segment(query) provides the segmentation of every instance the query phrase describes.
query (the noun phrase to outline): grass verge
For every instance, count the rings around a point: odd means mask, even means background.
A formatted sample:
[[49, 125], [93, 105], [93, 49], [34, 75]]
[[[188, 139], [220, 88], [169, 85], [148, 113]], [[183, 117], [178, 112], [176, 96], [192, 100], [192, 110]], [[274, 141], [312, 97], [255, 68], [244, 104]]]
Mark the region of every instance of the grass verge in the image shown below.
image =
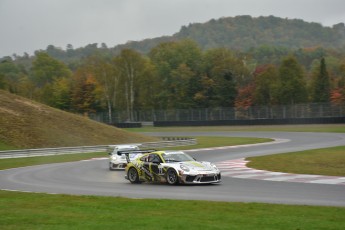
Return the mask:
[[337, 147], [327, 148], [320, 149], [289, 153], [247, 158], [250, 162], [246, 166], [257, 169], [280, 172], [303, 174], [327, 175], [330, 176], [345, 176], [345, 146], [341, 146]]
[[109, 156], [105, 153], [83, 153], [81, 154], [68, 154], [64, 155], [46, 156], [34, 157], [18, 158], [0, 159], [0, 170], [12, 168], [22, 167], [36, 165], [54, 163], [58, 163], [76, 161], [88, 159], [96, 157], [104, 157]]
[[2, 207], [0, 211], [1, 220], [0, 228], [4, 230], [15, 229], [139, 229], [242, 229], [250, 230], [255, 229], [278, 229], [282, 230], [301, 229], [345, 229], [345, 208], [335, 207], [324, 207], [246, 203], [237, 203], [202, 201], [190, 201], [156, 200], [146, 199], [142, 200], [110, 197], [55, 195], [0, 191], [0, 202]]

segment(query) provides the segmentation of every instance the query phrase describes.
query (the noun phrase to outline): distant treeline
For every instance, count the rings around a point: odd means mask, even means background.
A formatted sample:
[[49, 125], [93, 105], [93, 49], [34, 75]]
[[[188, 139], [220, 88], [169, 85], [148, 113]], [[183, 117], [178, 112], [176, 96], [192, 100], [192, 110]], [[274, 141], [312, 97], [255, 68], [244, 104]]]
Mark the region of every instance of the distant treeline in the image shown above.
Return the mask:
[[246, 16], [208, 21], [204, 24], [191, 24], [173, 36], [128, 43], [126, 45], [109, 48], [104, 44], [91, 44], [82, 48], [75, 49], [69, 44], [65, 50], [49, 45], [46, 50], [37, 51], [34, 56], [25, 55], [2, 58], [0, 64], [0, 87], [12, 92], [63, 110], [81, 113], [106, 111], [110, 114], [117, 110], [127, 111], [128, 119], [132, 119], [134, 110], [153, 109], [172, 109], [222, 107], [236, 107], [247, 108], [254, 105], [270, 105], [295, 104], [309, 102], [330, 102], [345, 105], [345, 54], [344, 50], [345, 34], [344, 24], [336, 24], [333, 28], [323, 27], [316, 23], [307, 23], [300, 20], [291, 20], [268, 17], [253, 18]]

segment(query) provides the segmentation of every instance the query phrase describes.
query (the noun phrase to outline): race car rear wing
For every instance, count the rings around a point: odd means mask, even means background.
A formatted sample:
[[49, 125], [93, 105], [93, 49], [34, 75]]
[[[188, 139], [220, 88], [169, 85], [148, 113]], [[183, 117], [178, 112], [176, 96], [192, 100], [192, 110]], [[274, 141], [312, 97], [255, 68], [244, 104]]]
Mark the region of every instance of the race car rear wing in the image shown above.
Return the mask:
[[120, 155], [125, 154], [126, 155], [126, 159], [127, 163], [130, 163], [130, 159], [129, 154], [142, 154], [149, 153], [157, 151], [157, 150], [152, 149], [150, 150], [131, 150], [119, 151], [118, 150], [117, 155]]

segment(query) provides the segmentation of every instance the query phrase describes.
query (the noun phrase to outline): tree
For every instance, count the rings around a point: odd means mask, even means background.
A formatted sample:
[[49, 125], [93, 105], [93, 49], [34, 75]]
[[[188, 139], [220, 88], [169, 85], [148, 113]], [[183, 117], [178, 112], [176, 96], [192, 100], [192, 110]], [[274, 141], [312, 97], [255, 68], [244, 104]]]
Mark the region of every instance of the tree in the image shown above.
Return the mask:
[[236, 109], [241, 110], [246, 110], [253, 105], [254, 101], [254, 96], [253, 96], [255, 88], [254, 84], [250, 84], [245, 87], [238, 89], [238, 93], [235, 101], [235, 105]]
[[67, 66], [61, 62], [51, 57], [46, 53], [42, 52], [38, 52], [37, 54], [36, 52], [36, 58], [33, 62], [33, 65], [31, 71], [31, 78], [37, 87], [43, 87], [46, 83], [51, 83], [56, 79], [64, 77], [70, 77], [71, 73]]
[[22, 73], [11, 57], [4, 57], [0, 62], [0, 88], [8, 90], [14, 93], [18, 93], [18, 81], [20, 78]]
[[44, 52], [36, 52], [36, 58], [33, 62], [33, 65], [31, 71], [30, 80], [32, 81], [36, 88], [33, 94], [35, 99], [42, 102], [52, 106], [54, 105], [53, 96], [53, 90], [52, 85], [53, 87], [55, 81], [57, 81], [62, 78], [70, 78], [71, 72], [66, 65], [59, 61], [54, 59]]
[[128, 119], [130, 121], [134, 120], [134, 116], [135, 94], [136, 90], [139, 90], [137, 83], [139, 79], [142, 75], [145, 68], [145, 58], [141, 56], [142, 55], [137, 52], [129, 49], [125, 49], [121, 51], [119, 56], [114, 59], [115, 64], [116, 68], [120, 75], [122, 80], [122, 86], [124, 90], [125, 102]]
[[71, 102], [71, 106], [74, 112], [82, 113], [87, 116], [90, 112], [94, 112], [97, 110], [97, 106], [96, 102], [98, 101], [96, 95], [95, 91], [96, 89], [96, 81], [92, 75], [92, 74], [88, 73], [86, 69], [80, 68], [74, 73], [73, 78], [73, 83], [71, 95], [72, 95]]
[[6, 83], [4, 79], [5, 79], [5, 74], [4, 76], [1, 72], [0, 74], [0, 89], [5, 89], [6, 85]]
[[214, 95], [208, 99], [211, 100], [209, 104], [213, 107], [217, 106], [221, 106], [228, 107], [233, 106], [237, 93], [236, 87], [245, 83], [245, 78], [248, 77], [246, 69], [243, 62], [235, 57], [233, 55], [229, 50], [222, 48], [218, 48], [207, 51], [204, 56], [203, 66], [203, 70], [208, 78], [212, 79], [214, 83], [212, 91]]
[[331, 92], [330, 85], [330, 81], [328, 73], [326, 67], [325, 59], [323, 57], [320, 62], [319, 71], [317, 75], [315, 76], [313, 84], [312, 95], [312, 101], [315, 102], [329, 102], [330, 100], [330, 90]]
[[278, 76], [278, 72], [275, 66], [273, 65], [268, 65], [263, 67], [264, 69], [260, 72], [256, 74], [255, 73], [254, 86], [255, 84], [254, 93], [254, 100], [256, 105], [271, 105], [276, 103], [277, 102], [277, 98], [278, 80], [279, 80]]
[[279, 79], [280, 83], [278, 88], [279, 96], [279, 103], [281, 104], [292, 105], [298, 103], [302, 103], [307, 101], [307, 96], [306, 83], [304, 79], [303, 68], [298, 64], [297, 60], [293, 56], [289, 56], [283, 60], [281, 65], [279, 69]]
[[110, 60], [107, 60], [106, 58], [99, 55], [91, 55], [87, 60], [85, 64], [85, 68], [87, 69], [89, 73], [93, 75], [97, 82], [102, 92], [100, 92], [103, 96], [106, 103], [108, 114], [108, 121], [110, 124], [113, 123], [112, 116], [112, 112], [117, 102], [117, 90], [120, 76], [115, 70]]
[[64, 110], [70, 110], [71, 100], [71, 79], [69, 78], [59, 78], [53, 83], [52, 88], [52, 101], [51, 105], [56, 108]]
[[184, 63], [171, 72], [172, 78], [171, 90], [174, 96], [175, 96], [175, 100], [172, 100], [172, 104], [171, 102], [172, 107], [184, 109], [192, 107], [193, 102], [192, 101], [189, 95], [189, 87], [190, 81], [194, 75], [194, 72]]
[[[191, 89], [195, 83], [190, 81], [195, 78], [200, 70], [200, 66], [202, 55], [202, 53], [199, 47], [194, 41], [188, 40], [183, 40], [178, 42], [172, 42], [162, 43], [151, 50], [149, 56], [156, 67], [157, 73], [162, 83], [162, 87], [163, 91], [160, 95], [159, 101], [161, 102], [160, 107], [164, 109], [169, 108], [186, 108], [190, 107], [192, 102], [188, 98], [191, 98], [195, 92]], [[178, 94], [175, 93], [177, 89]], [[190, 96], [187, 98], [186, 95]]]

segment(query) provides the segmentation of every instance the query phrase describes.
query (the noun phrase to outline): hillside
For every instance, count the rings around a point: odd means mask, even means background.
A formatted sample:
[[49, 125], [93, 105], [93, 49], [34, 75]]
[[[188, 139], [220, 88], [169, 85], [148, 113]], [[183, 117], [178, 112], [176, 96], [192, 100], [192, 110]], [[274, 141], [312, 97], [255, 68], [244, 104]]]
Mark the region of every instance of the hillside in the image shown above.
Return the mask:
[[[327, 27], [315, 22], [306, 22], [300, 19], [287, 19], [271, 16], [265, 17], [237, 16], [235, 17], [225, 17], [218, 19], [212, 19], [204, 23], [193, 23], [181, 27], [181, 30], [170, 36], [165, 36], [145, 39], [141, 41], [132, 41], [112, 47], [99, 47], [98, 43], [89, 44], [84, 47], [73, 49], [73, 47], [66, 50], [62, 48], [50, 45], [44, 50], [40, 50], [46, 52], [52, 57], [64, 62], [69, 65], [72, 69], [76, 67], [81, 59], [95, 53], [101, 53], [106, 56], [113, 56], [119, 54], [123, 49], [127, 48], [132, 49], [144, 54], [148, 54], [150, 50], [161, 43], [189, 39], [196, 41], [202, 49], [216, 48], [221, 47], [245, 52], [267, 46], [284, 48], [288, 50], [294, 50], [302, 48], [309, 48], [322, 47], [326, 49], [334, 49], [340, 51], [345, 49], [345, 25], [341, 22], [331, 27]], [[28, 55], [21, 56], [16, 56], [16, 63], [24, 66], [28, 71], [31, 67], [33, 58]]]
[[167, 36], [139, 41], [132, 41], [114, 48], [117, 52], [124, 48], [131, 48], [146, 53], [161, 42], [171, 41], [185, 39], [191, 39], [195, 41], [204, 49], [223, 47], [235, 50], [245, 51], [252, 48], [257, 48], [264, 45], [284, 47], [290, 49], [305, 48], [309, 47], [340, 48], [344, 48], [345, 44], [345, 28], [344, 23], [337, 24], [332, 27], [325, 27], [318, 23], [310, 22], [306, 22], [300, 19], [285, 19], [273, 16], [265, 17], [238, 16], [234, 17], [226, 17], [218, 19], [213, 19], [204, 23], [194, 23], [181, 27], [180, 31], [171, 36]]
[[54, 147], [59, 147], [93, 145], [131, 143], [152, 141], [157, 139], [132, 133], [110, 126], [93, 121], [87, 118], [62, 111], [47, 106], [9, 93], [0, 89], [0, 143], [17, 148], [31, 148]]

